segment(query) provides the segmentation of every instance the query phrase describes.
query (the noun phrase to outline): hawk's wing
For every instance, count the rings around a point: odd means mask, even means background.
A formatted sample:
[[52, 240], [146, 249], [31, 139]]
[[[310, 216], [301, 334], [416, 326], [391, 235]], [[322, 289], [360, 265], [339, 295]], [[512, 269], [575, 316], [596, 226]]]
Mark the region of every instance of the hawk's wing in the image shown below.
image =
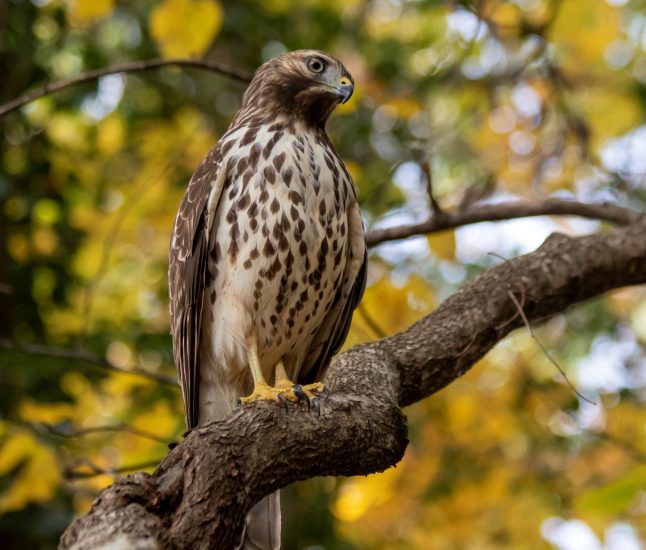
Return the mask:
[[337, 291], [337, 295], [330, 310], [324, 319], [322, 324], [311, 345], [298, 378], [300, 383], [310, 383], [321, 377], [329, 365], [333, 357], [341, 348], [346, 339], [351, 324], [353, 312], [358, 305], [362, 297], [366, 286], [367, 268], [367, 250], [361, 217], [358, 205], [355, 200], [350, 210], [348, 218], [349, 230], [349, 250], [353, 253], [346, 265], [343, 277], [343, 284]]
[[173, 344], [173, 353], [183, 395], [187, 427], [191, 429], [197, 425], [199, 408], [199, 364], [203, 299], [206, 284], [209, 232], [225, 180], [219, 144], [215, 146], [201, 162], [192, 177], [179, 208], [171, 238], [169, 258], [169, 291], [170, 321]]

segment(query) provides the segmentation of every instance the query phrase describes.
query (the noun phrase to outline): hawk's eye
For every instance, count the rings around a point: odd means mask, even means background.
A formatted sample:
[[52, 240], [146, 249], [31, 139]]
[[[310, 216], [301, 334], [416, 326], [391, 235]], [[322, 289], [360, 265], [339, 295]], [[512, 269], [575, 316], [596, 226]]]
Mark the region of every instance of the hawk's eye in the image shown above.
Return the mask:
[[312, 72], [317, 73], [322, 73], [325, 69], [326, 66], [325, 61], [318, 57], [314, 57], [308, 60], [308, 67]]

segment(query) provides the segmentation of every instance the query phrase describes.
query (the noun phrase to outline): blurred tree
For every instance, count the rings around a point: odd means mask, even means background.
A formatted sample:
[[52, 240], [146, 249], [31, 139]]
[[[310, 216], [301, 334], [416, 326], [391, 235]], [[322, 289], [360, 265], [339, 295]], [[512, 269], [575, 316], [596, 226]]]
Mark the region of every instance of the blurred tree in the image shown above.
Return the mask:
[[[125, 62], [158, 58], [199, 57], [249, 73], [264, 60], [287, 49], [316, 47], [342, 58], [357, 82], [355, 99], [339, 109], [328, 127], [355, 180], [368, 228], [373, 231], [369, 286], [347, 346], [400, 331], [430, 311], [466, 281], [504, 258], [532, 250], [552, 231], [578, 234], [604, 230], [605, 222], [568, 217], [545, 217], [454, 228], [445, 217], [519, 200], [534, 205], [551, 198], [615, 204], [643, 212], [646, 199], [646, 54], [646, 6], [642, 0], [319, 1], [111, 0], [7, 0], [0, 3], [0, 105], [44, 84]], [[228, 125], [245, 84], [215, 70], [171, 66], [110, 74], [45, 95], [0, 118], [0, 380], [5, 393], [0, 405], [0, 542], [3, 548], [52, 548], [74, 515], [86, 512], [98, 491], [123, 473], [153, 467], [183, 431], [180, 396], [175, 386], [167, 319], [166, 254], [173, 215], [193, 168]], [[284, 547], [289, 548], [574, 548], [572, 540], [589, 541], [588, 548], [642, 548], [646, 539], [646, 357], [646, 291], [630, 287], [591, 301], [544, 324], [535, 335], [593, 405], [574, 394], [527, 330], [508, 336], [473, 371], [441, 393], [408, 409], [411, 443], [401, 465], [382, 474], [345, 480], [326, 478], [295, 484], [284, 492]], [[433, 234], [378, 244], [394, 228], [410, 228], [400, 236]], [[471, 221], [521, 216], [517, 215], [477, 216]], [[442, 211], [429, 203], [429, 190]], [[563, 213], [545, 208], [534, 213]]]

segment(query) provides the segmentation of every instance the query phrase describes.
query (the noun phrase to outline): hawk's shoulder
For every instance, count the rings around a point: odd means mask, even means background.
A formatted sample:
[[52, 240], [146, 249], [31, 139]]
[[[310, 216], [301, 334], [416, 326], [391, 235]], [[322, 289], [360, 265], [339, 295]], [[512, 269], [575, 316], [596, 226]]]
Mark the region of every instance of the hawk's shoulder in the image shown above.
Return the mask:
[[175, 255], [178, 260], [182, 261], [192, 254], [193, 245], [199, 218], [203, 211], [214, 183], [218, 178], [222, 163], [221, 145], [219, 142], [202, 160], [193, 174], [180, 204], [177, 214], [171, 240], [171, 255]]

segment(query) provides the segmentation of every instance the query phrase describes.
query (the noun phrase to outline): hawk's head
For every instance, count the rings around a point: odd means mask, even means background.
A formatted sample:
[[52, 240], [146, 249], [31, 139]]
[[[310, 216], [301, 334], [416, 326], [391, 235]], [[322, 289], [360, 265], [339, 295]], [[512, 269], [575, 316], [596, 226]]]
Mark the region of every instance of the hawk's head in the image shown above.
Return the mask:
[[249, 115], [258, 116], [265, 120], [282, 116], [292, 119], [299, 119], [303, 122], [323, 126], [336, 105], [347, 101], [352, 94], [354, 84], [351, 76], [340, 61], [322, 51], [312, 50], [298, 50], [280, 55], [263, 64], [256, 72], [252, 81], [244, 94], [242, 105], [236, 119]]

